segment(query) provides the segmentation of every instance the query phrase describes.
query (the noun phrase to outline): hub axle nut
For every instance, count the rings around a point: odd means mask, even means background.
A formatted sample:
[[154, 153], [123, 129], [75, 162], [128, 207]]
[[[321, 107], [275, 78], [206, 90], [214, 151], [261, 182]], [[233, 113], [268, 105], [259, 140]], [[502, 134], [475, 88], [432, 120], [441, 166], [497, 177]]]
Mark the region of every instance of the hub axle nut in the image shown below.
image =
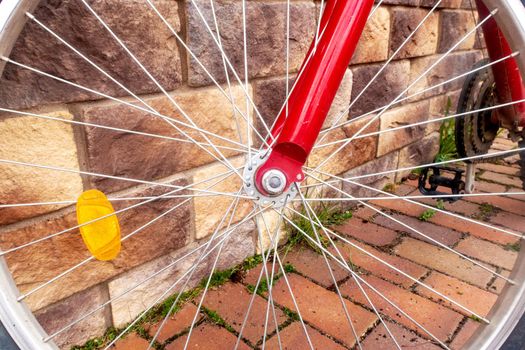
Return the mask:
[[262, 185], [264, 189], [268, 194], [273, 195], [277, 195], [281, 194], [284, 190], [287, 184], [286, 177], [282, 171], [275, 169], [271, 169], [264, 174], [262, 178]]

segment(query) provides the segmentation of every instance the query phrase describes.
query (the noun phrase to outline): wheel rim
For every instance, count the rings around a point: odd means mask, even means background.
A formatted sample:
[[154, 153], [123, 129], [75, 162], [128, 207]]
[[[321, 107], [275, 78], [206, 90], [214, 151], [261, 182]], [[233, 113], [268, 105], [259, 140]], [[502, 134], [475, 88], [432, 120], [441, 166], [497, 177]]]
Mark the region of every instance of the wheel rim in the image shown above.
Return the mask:
[[[523, 310], [524, 305], [525, 303], [523, 299], [523, 284], [517, 287], [513, 287], [507, 286], [507, 291], [501, 295], [508, 295], [504, 300], [500, 300], [494, 309], [493, 314], [486, 317], [493, 319], [492, 324], [484, 329], [480, 329], [477, 339], [474, 339], [471, 345], [474, 348], [494, 348], [496, 344], [500, 344], [505, 338], [508, 333], [512, 328], [514, 322], [517, 322], [517, 317], [521, 314], [519, 310]], [[30, 332], [33, 331], [36, 333], [29, 333], [21, 334], [17, 331], [13, 332], [13, 336], [19, 335], [17, 340], [22, 347], [31, 348], [38, 348], [42, 349], [44, 345], [40, 343], [43, 333], [43, 332], [37, 322], [29, 316], [15, 320], [14, 315], [21, 315], [30, 314], [22, 303], [13, 303], [13, 299], [16, 299], [17, 294], [5, 295], [4, 305], [0, 306], [11, 305], [21, 305], [19, 310], [8, 310], [5, 306], [0, 314], [2, 316], [2, 320], [13, 320], [13, 323], [18, 325], [30, 323], [31, 324], [35, 323], [34, 328], [27, 328]], [[504, 31], [510, 32], [521, 26], [524, 30], [520, 32], [521, 34], [525, 33], [524, 16], [520, 17], [516, 15], [523, 12], [523, 8], [514, 8], [514, 3], [503, 2], [505, 4], [499, 4], [501, 11], [496, 14], [496, 17], [502, 22], [501, 18], [512, 18], [513, 20], [507, 22], [503, 27]], [[521, 255], [516, 264], [518, 267], [511, 276], [511, 279], [524, 281], [525, 277], [521, 262]], [[525, 40], [520, 41], [521, 35], [512, 36], [511, 44], [521, 49]], [[28, 2], [20, 2], [19, 6], [23, 9], [34, 8], [34, 2]], [[230, 165], [232, 169], [236, 170], [235, 166], [230, 164], [228, 159], [217, 157], [217, 161]], [[271, 230], [267, 227], [269, 223], [263, 222], [261, 226], [260, 224], [258, 230], [266, 230], [269, 235]], [[7, 1], [0, 5], [0, 10], [2, 9], [15, 4], [15, 2]], [[323, 173], [318, 172], [314, 175], [315, 170], [310, 169], [310, 178], [317, 179], [315, 178]], [[6, 55], [10, 50], [10, 45], [1, 45], [2, 50]], [[0, 276], [6, 280], [10, 280], [7, 274], [7, 269], [4, 264], [2, 272], [6, 276]], [[524, 55], [521, 55], [518, 60], [522, 66], [525, 59]], [[315, 217], [313, 220], [310, 216], [313, 212], [309, 214], [308, 210], [306, 210], [307, 215], [311, 221], [315, 222]], [[0, 36], [0, 42], [8, 43], [8, 40]], [[15, 6], [14, 6], [9, 9], [14, 11], [19, 9]], [[16, 23], [20, 22], [20, 17], [12, 17], [16, 19]], [[52, 343], [45, 343], [45, 346], [53, 347]], [[193, 125], [195, 130], [202, 132], [202, 130]], [[500, 312], [505, 309], [508, 310], [512, 310], [512, 312]], [[247, 87], [248, 83], [248, 77], [244, 81]], [[191, 121], [183, 125], [187, 128]], [[203, 137], [211, 137], [216, 136], [211, 134]], [[218, 148], [213, 147], [215, 151], [219, 154]], [[232, 206], [236, 207], [238, 205], [232, 202]], [[486, 334], [492, 334], [492, 337], [487, 337]], [[242, 114], [241, 110], [237, 107], [238, 112]], [[252, 133], [247, 131], [246, 135], [250, 135]], [[493, 323], [500, 323], [496, 327]], [[20, 26], [19, 29], [14, 29], [15, 32], [21, 28]], [[287, 86], [287, 90], [289, 90], [290, 86]], [[250, 104], [247, 98], [247, 104]], [[227, 219], [226, 215], [223, 219]], [[499, 320], [503, 320], [500, 322], [496, 322]], [[489, 5], [492, 2], [488, 1]], [[251, 126], [247, 125], [248, 129]], [[231, 147], [238, 147], [234, 145]], [[26, 342], [30, 339], [28, 344]], [[238, 80], [242, 81], [239, 77]], [[228, 86], [230, 83], [228, 80]]]

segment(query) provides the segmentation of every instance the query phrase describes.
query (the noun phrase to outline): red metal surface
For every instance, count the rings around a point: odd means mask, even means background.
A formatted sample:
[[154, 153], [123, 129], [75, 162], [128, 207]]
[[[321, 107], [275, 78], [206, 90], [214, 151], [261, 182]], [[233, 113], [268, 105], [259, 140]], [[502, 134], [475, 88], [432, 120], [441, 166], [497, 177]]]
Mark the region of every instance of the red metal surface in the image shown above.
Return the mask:
[[[287, 189], [292, 182], [302, 180], [304, 175], [301, 169], [312, 149], [354, 52], [373, 5], [374, 0], [328, 0], [321, 22], [321, 34], [316, 51], [308, 62], [297, 82], [288, 102], [288, 117], [286, 109], [280, 114], [271, 134], [277, 139], [268, 160], [258, 170], [256, 176], [256, 185], [260, 191], [265, 192], [261, 185], [262, 174], [271, 169], [278, 169], [285, 173], [287, 180]], [[309, 51], [313, 50], [313, 42]]]
[[[520, 100], [525, 98], [525, 88], [515, 59], [511, 58], [492, 66], [492, 69], [496, 85], [499, 103], [505, 103]], [[495, 20], [491, 17], [482, 27], [489, 57], [493, 61], [509, 55], [512, 51], [497, 24]], [[525, 102], [508, 107], [499, 109], [494, 115], [495, 122], [500, 122], [502, 126], [510, 128], [517, 126], [525, 126]], [[490, 12], [481, 0], [476, 0], [476, 3], [480, 19], [486, 18]]]

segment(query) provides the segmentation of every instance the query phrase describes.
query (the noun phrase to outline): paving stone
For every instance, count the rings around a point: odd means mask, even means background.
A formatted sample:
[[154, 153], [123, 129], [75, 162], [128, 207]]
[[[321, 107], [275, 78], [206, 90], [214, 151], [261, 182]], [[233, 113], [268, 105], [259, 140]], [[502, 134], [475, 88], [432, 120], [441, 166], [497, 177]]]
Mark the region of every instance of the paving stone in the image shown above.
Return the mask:
[[[430, 332], [442, 341], [446, 341], [453, 333], [463, 318], [463, 316], [455, 312], [418, 295], [373, 276], [366, 276], [364, 279], [391, 301], [417, 321]], [[404, 316], [395, 308], [374, 292], [367, 286], [362, 284], [371, 301], [379, 311], [407, 327], [418, 332], [428, 338], [430, 336]], [[371, 307], [359, 289], [354, 280], [348, 280], [341, 288], [342, 292], [353, 300]]]
[[[327, 288], [334, 284], [325, 261], [322, 255], [306, 247], [298, 247], [291, 251], [286, 255], [285, 262], [290, 264], [301, 274], [313, 280], [317, 283]], [[347, 277], [348, 275], [347, 271], [327, 255], [328, 260], [331, 266], [331, 269], [337, 282], [338, 282]]]
[[476, 181], [475, 186], [475, 190], [481, 192], [492, 193], [496, 193], [505, 192], [506, 190], [506, 186], [499, 184], [483, 181]]
[[522, 180], [517, 177], [487, 171], [483, 173], [478, 177], [484, 180], [487, 180], [505, 185], [521, 188], [522, 184]]
[[355, 217], [334, 228], [336, 231], [347, 236], [353, 237], [373, 245], [380, 246], [390, 245], [394, 242], [398, 235], [395, 231], [388, 229], [373, 223], [365, 222], [357, 217]]
[[149, 341], [141, 337], [135, 333], [133, 333], [117, 341], [112, 349], [117, 350], [147, 349], [149, 345]]
[[[158, 342], [163, 343], [170, 338], [174, 336], [179, 334], [190, 327], [197, 311], [197, 307], [191, 303], [186, 303], [181, 310], [169, 317], [159, 333], [157, 340]], [[162, 322], [162, 320], [148, 328], [148, 333], [153, 337], [157, 332]], [[197, 323], [201, 320], [203, 316], [200, 312], [195, 322]]]
[[493, 223], [510, 229], [517, 233], [523, 234], [525, 226], [525, 217], [518, 215], [510, 213], [505, 212], [501, 212], [491, 217], [491, 222]]
[[[240, 331], [252, 296], [243, 285], [234, 283], [227, 283], [219, 288], [209, 291], [202, 305], [208, 309], [216, 311], [222, 318], [238, 332]], [[267, 304], [267, 301], [256, 294], [248, 320], [243, 331], [243, 337], [247, 339], [253, 344], [257, 343], [263, 337]], [[279, 324], [283, 323], [287, 317], [280, 309], [275, 309]], [[272, 333], [275, 329], [275, 324], [272, 316], [268, 324], [268, 333]]]
[[396, 246], [395, 253], [405, 258], [457, 278], [483, 288], [485, 287], [492, 277], [491, 273], [449, 251], [427, 243], [409, 238], [405, 238], [400, 245]]
[[388, 228], [406, 233], [412, 237], [436, 245], [436, 243], [424, 236], [426, 236], [438, 242], [448, 246], [451, 246], [458, 242], [461, 237], [461, 233], [452, 230], [447, 228], [435, 225], [431, 223], [420, 220], [417, 218], [397, 214], [389, 215], [389, 216], [406, 225], [406, 226], [400, 224], [385, 216], [381, 215], [375, 218], [374, 222]]
[[[339, 243], [338, 248], [345, 259], [350, 261], [352, 265], [357, 266], [370, 272], [375, 275], [401, 285], [407, 288], [415, 283], [413, 280], [394, 270], [378, 260], [348, 244]], [[356, 242], [352, 242], [374, 256], [390, 264], [417, 280], [428, 272], [428, 270], [412, 262], [402, 258], [379, 251], [369, 246]], [[335, 251], [332, 252], [337, 256]]]
[[[397, 324], [391, 322], [387, 322], [388, 329], [392, 334], [395, 339], [402, 348], [407, 348], [421, 350], [438, 350], [440, 347], [429, 342], [429, 341], [406, 329]], [[395, 345], [386, 329], [384, 324], [380, 323], [376, 327], [365, 339], [361, 344], [364, 350], [368, 350], [387, 349], [395, 346]]]
[[514, 176], [519, 176], [519, 170], [518, 170], [514, 168], [503, 165], [496, 164], [490, 163], [478, 163], [480, 164], [476, 164], [476, 169], [479, 169], [498, 173], [503, 174]]
[[[260, 275], [263, 266], [264, 265], [260, 264], [255, 267], [246, 272], [246, 273], [243, 277], [243, 278], [242, 282], [247, 285], [251, 285], [255, 286]], [[270, 276], [272, 271], [272, 262], [270, 261], [266, 263], [268, 274], [268, 276]], [[278, 264], [276, 262], [275, 270], [274, 274], [276, 275], [280, 272]], [[262, 280], [264, 281], [266, 280], [266, 276], [264, 270], [262, 273]]]
[[[310, 347], [304, 332], [304, 330], [300, 322], [295, 322], [280, 331], [281, 345], [279, 342], [277, 335], [275, 335], [266, 342], [266, 349], [281, 349], [285, 350], [306, 349]], [[306, 325], [308, 335], [315, 349], [320, 350], [328, 349], [332, 350], [343, 350], [345, 348], [311, 327]]]
[[517, 251], [510, 250], [486, 241], [480, 240], [472, 237], [468, 237], [459, 242], [459, 243], [455, 249], [460, 252], [470, 257], [501, 267], [511, 270], [513, 267], [518, 255]]
[[463, 325], [461, 329], [456, 335], [450, 345], [450, 349], [457, 350], [462, 349], [466, 343], [471, 337], [481, 324], [481, 323], [471, 320], [467, 320], [467, 322]]
[[[188, 349], [206, 349], [229, 350], [235, 347], [237, 341], [237, 337], [223, 328], [207, 323], [203, 323], [194, 329], [189, 342]], [[173, 342], [166, 346], [166, 350], [178, 350], [184, 348], [187, 340], [187, 335], [178, 338]], [[242, 340], [239, 344], [238, 349], [246, 350], [250, 349]]]
[[[311, 282], [304, 278], [294, 274], [288, 274], [288, 279], [295, 297], [298, 307], [303, 319], [317, 328], [344, 343], [346, 346], [351, 347], [356, 343], [350, 327], [345, 316], [340, 299], [337, 294], [329, 291]], [[376, 320], [375, 315], [356, 305], [345, 299], [345, 304], [348, 311], [352, 318], [352, 321], [357, 334], [362, 335], [373, 325]], [[297, 312], [291, 296], [283, 278], [281, 278], [274, 288], [274, 298], [275, 302]]]
[[510, 196], [498, 195], [489, 195], [487, 196], [479, 196], [467, 197], [466, 200], [482, 205], [484, 204], [488, 204], [494, 207], [499, 208], [505, 211], [519, 215], [525, 215], [525, 203], [521, 200], [512, 199]]
[[[447, 276], [438, 272], [434, 271], [423, 281], [428, 285], [456, 302], [482, 316], [486, 316], [496, 301], [497, 295], [471, 285], [452, 277]], [[444, 304], [467, 316], [471, 316], [471, 313], [450, 302], [443, 299], [422, 286], [418, 286], [416, 290], [419, 294], [423, 295], [433, 300]]]

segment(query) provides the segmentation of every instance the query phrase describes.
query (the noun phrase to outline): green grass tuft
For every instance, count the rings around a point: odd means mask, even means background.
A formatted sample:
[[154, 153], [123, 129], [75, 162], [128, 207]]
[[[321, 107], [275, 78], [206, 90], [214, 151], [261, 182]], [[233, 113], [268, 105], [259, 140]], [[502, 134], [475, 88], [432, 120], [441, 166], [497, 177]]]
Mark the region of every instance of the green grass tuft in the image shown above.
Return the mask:
[[[439, 151], [435, 158], [435, 162], [440, 162], [447, 161], [458, 158], [458, 154], [455, 141], [455, 119], [449, 119], [442, 122], [440, 127], [439, 134]], [[452, 103], [450, 98], [448, 97], [444, 115], [446, 116], [450, 115], [450, 111]]]
[[427, 209], [419, 216], [419, 220], [422, 221], [426, 222], [430, 220], [436, 213], [436, 211], [431, 209]]

